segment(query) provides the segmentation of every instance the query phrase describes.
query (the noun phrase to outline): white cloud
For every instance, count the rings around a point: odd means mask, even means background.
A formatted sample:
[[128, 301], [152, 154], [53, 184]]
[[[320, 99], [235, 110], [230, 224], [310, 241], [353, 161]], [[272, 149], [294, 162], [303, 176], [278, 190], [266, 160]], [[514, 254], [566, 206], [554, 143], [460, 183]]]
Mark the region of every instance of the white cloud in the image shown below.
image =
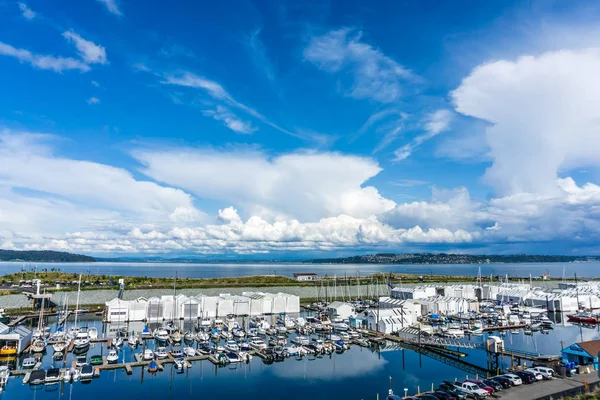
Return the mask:
[[474, 232], [476, 223], [486, 220], [486, 216], [481, 212], [482, 205], [471, 200], [468, 190], [464, 187], [452, 190], [432, 189], [432, 197], [431, 201], [417, 201], [409, 203], [398, 204], [395, 208], [387, 212], [381, 217], [383, 221], [395, 227], [404, 228], [408, 228], [416, 226], [427, 228], [441, 228], [453, 230], [458, 230], [462, 229]]
[[386, 55], [378, 49], [362, 41], [362, 32], [347, 28], [337, 30], [331, 31], [321, 36], [312, 37], [304, 52], [304, 58], [326, 71], [333, 73], [344, 71], [349, 71], [352, 76], [351, 90], [346, 94], [351, 97], [369, 99], [383, 103], [387, 103], [397, 100], [402, 94], [403, 82], [412, 81], [416, 78], [413, 73]]
[[544, 53], [538, 56], [524, 56], [514, 61], [502, 60], [480, 65], [469, 74], [452, 94], [457, 112], [487, 121], [492, 125], [486, 129], [486, 140], [493, 163], [484, 176], [484, 180], [495, 188], [500, 195], [509, 195], [526, 192], [556, 195], [560, 193], [557, 181], [559, 170], [600, 164], [600, 109], [595, 105], [600, 103], [600, 77], [597, 72], [600, 68], [600, 49], [587, 49], [574, 51], [567, 50]]
[[244, 121], [240, 119], [226, 107], [218, 105], [215, 110], [204, 110], [203, 113], [206, 116], [210, 116], [216, 120], [223, 122], [226, 127], [232, 130], [237, 133], [246, 134], [250, 134], [256, 131], [258, 128], [253, 127], [251, 123]]
[[394, 152], [395, 157], [395, 161], [401, 161], [409, 157], [413, 151], [427, 141], [445, 131], [449, 128], [453, 115], [451, 111], [445, 109], [441, 109], [427, 115], [424, 119], [423, 126], [425, 133], [417, 136], [409, 143], [401, 147]]
[[[56, 155], [52, 145], [56, 139], [50, 136], [18, 133], [5, 130], [0, 136], [0, 157], [3, 161], [0, 165], [0, 186], [9, 189], [25, 189], [33, 192], [33, 198], [27, 201], [50, 202], [54, 207], [74, 209], [80, 206], [83, 210], [90, 209], [106, 210], [97, 214], [127, 215], [134, 220], [142, 215], [155, 221], [168, 221], [171, 214], [177, 213], [177, 208], [194, 209], [191, 196], [181, 190], [162, 186], [149, 181], [136, 180], [130, 173], [125, 170], [102, 164], [66, 158]], [[13, 193], [12, 198], [18, 196]]]
[[35, 18], [37, 14], [29, 8], [26, 4], [22, 2], [18, 2], [19, 9], [21, 10], [22, 14], [23, 17], [29, 20], [31, 20]]
[[0, 55], [10, 56], [18, 59], [19, 61], [28, 63], [37, 68], [47, 70], [51, 70], [55, 72], [61, 72], [67, 70], [78, 70], [82, 72], [86, 72], [90, 70], [90, 67], [86, 64], [78, 60], [69, 57], [67, 58], [45, 55], [34, 54], [27, 50], [23, 49], [19, 49], [7, 44], [0, 42]]
[[100, 103], [100, 100], [98, 98], [94, 97], [90, 97], [87, 101], [87, 103], [91, 105], [98, 104]]
[[123, 16], [123, 14], [118, 5], [116, 0], [96, 0], [99, 2], [105, 5], [108, 11], [113, 14], [117, 16]]
[[302, 219], [314, 219], [343, 213], [356, 217], [366, 217], [392, 208], [395, 203], [382, 197], [373, 186], [362, 187], [366, 181], [380, 172], [380, 167], [371, 159], [332, 153], [300, 153], [269, 157], [262, 153], [248, 150], [223, 152], [183, 148], [168, 150], [146, 150], [134, 152], [134, 157], [145, 165], [144, 173], [156, 180], [189, 190], [199, 197], [219, 200], [243, 206], [246, 213], [256, 212], [264, 216], [270, 213], [274, 216], [291, 216]]
[[248, 41], [248, 45], [252, 54], [253, 60], [255, 65], [257, 69], [261, 70], [265, 75], [269, 81], [273, 82], [275, 79], [275, 73], [273, 64], [270, 61], [267, 55], [267, 51], [265, 46], [260, 37], [260, 29], [257, 29], [249, 36]]
[[106, 52], [104, 47], [82, 38], [81, 36], [76, 33], [72, 31], [65, 31], [62, 36], [69, 41], [74, 43], [81, 57], [86, 63], [91, 64], [107, 64]]
[[96, 87], [100, 87], [100, 85], [97, 81], [93, 80], [92, 79], [91, 84]]
[[321, 134], [299, 130], [294, 132], [281, 127], [251, 107], [237, 101], [218, 83], [204, 77], [199, 76], [187, 71], [177, 72], [179, 73], [164, 74], [162, 84], [181, 86], [204, 90], [212, 99], [220, 102], [225, 105], [236, 108], [257, 119], [267, 125], [285, 134], [304, 140], [311, 141], [320, 145], [330, 143], [330, 137]]

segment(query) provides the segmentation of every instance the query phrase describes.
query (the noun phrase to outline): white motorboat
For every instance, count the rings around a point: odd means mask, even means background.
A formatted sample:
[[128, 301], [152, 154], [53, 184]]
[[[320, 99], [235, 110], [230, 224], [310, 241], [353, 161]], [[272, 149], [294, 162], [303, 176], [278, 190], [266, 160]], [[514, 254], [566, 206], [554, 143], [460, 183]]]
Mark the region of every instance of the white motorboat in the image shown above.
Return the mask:
[[33, 368], [36, 364], [37, 363], [36, 359], [32, 357], [28, 357], [23, 360], [22, 366], [24, 369]]
[[286, 334], [287, 332], [287, 328], [285, 326], [281, 325], [277, 325], [275, 328], [277, 332], [277, 333], [282, 334]]
[[196, 356], [196, 349], [190, 346], [186, 346], [183, 351], [185, 355], [189, 357], [193, 357]]
[[84, 355], [80, 356], [77, 356], [75, 360], [76, 364], [77, 367], [81, 367], [87, 364], [87, 357]]
[[335, 322], [330, 325], [337, 331], [346, 331], [350, 328], [348, 324], [341, 322]]
[[193, 333], [188, 331], [189, 332], [186, 332], [184, 336], [184, 340], [189, 343], [194, 341], [194, 335]]
[[77, 349], [82, 349], [87, 348], [90, 344], [90, 340], [87, 332], [79, 332], [75, 338], [74, 342], [74, 347]]
[[157, 349], [156, 347], [155, 353], [154, 353], [157, 359], [163, 359], [168, 357], [168, 353], [165, 347], [158, 347]]
[[83, 380], [91, 380], [93, 377], [94, 372], [94, 368], [89, 364], [85, 364], [87, 365], [82, 366], [81, 370], [80, 379]]
[[56, 368], [51, 368], [46, 371], [45, 384], [51, 384], [58, 383], [60, 380], [60, 369]]
[[10, 377], [10, 370], [8, 366], [4, 365], [5, 366], [0, 366], [0, 391], [4, 389], [4, 388], [8, 382], [8, 378]]
[[239, 353], [238, 351], [238, 356], [240, 360], [241, 361], [245, 362], [249, 362], [252, 358], [252, 357], [249, 353], [244, 351], [240, 351]]
[[196, 340], [199, 342], [207, 342], [210, 340], [210, 336], [207, 332], [203, 331], [196, 333]]
[[239, 346], [234, 340], [230, 340], [228, 341], [227, 341], [224, 347], [227, 350], [231, 352], [236, 352], [240, 350]]
[[94, 340], [98, 338], [98, 332], [96, 327], [90, 327], [88, 330], [88, 336], [90, 340]]
[[225, 340], [229, 340], [233, 338], [233, 334], [230, 332], [225, 330], [221, 332], [220, 337]]
[[168, 341], [169, 339], [169, 334], [166, 329], [164, 329], [160, 328], [155, 331], [154, 336], [156, 340], [164, 341]]
[[148, 349], [145, 349], [143, 353], [143, 360], [149, 361], [154, 359], [154, 354], [152, 350]]
[[266, 343], [262, 340], [258, 339], [254, 339], [248, 344], [254, 349], [260, 351], [267, 348], [268, 347]]
[[74, 382], [80, 379], [80, 370], [74, 367], [70, 367], [72, 368], [66, 370], [64, 373], [63, 380], [66, 382]]
[[310, 344], [310, 342], [308, 338], [304, 336], [297, 336], [296, 338], [292, 340], [292, 343], [295, 343], [299, 345], [306, 346]]
[[229, 363], [237, 363], [241, 361], [239, 355], [235, 352], [230, 352], [226, 354], [227, 359]]
[[107, 357], [106, 355], [106, 361], [109, 363], [115, 363], [117, 362], [119, 357], [117, 351], [115, 350], [110, 350], [108, 353]]
[[242, 329], [237, 329], [233, 331], [233, 335], [237, 338], [243, 339], [246, 335], [246, 332]]
[[181, 359], [175, 359], [174, 364], [175, 368], [179, 370], [183, 370], [183, 369], [187, 368], [187, 363], [185, 360]]
[[181, 349], [177, 348], [172, 348], [170, 352], [173, 358], [181, 358], [183, 357], [183, 353]]

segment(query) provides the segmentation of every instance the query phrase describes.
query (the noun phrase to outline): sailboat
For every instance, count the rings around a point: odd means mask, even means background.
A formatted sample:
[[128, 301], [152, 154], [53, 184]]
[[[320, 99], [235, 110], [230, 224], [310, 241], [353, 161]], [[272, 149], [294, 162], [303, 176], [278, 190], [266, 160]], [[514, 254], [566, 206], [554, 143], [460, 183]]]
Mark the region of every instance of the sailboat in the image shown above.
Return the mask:
[[[44, 308], [45, 298], [42, 297], [41, 301], [40, 310], [40, 314], [39, 316], [37, 329], [32, 333], [32, 338], [35, 340], [39, 339], [43, 339], [46, 337], [46, 333], [44, 327], [44, 320], [43, 316]], [[38, 295], [39, 293], [39, 285], [38, 287]]]
[[77, 332], [74, 339], [74, 345], [75, 349], [81, 350], [85, 349], [89, 347], [90, 343], [89, 335], [87, 331], [83, 331], [79, 328], [78, 323], [78, 316], [80, 295], [81, 281], [81, 275], [80, 273], [78, 284], [77, 300], [76, 302], [75, 317], [74, 332]]
[[32, 343], [31, 347], [31, 351], [35, 353], [41, 353], [45, 351], [46, 345], [45, 341], [42, 339], [37, 339]]

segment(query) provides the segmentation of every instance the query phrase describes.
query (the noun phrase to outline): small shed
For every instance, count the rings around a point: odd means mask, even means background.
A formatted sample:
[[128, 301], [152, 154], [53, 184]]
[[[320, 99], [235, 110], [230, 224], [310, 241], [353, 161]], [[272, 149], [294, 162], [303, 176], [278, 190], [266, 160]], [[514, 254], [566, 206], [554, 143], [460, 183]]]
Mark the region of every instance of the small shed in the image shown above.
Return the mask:
[[562, 362], [573, 362], [579, 365], [593, 365], [595, 369], [598, 369], [598, 354], [600, 351], [600, 340], [594, 340], [590, 341], [575, 343], [568, 347], [562, 350]]
[[315, 273], [294, 273], [293, 275], [296, 280], [299, 281], [313, 281], [318, 278], [316, 277], [319, 276]]
[[16, 347], [17, 351], [17, 354], [21, 354], [23, 352], [28, 348], [31, 343], [32, 335], [32, 331], [27, 328], [23, 326], [17, 326], [13, 331], [7, 331], [7, 326], [3, 324], [0, 324], [0, 332], [5, 332], [0, 334], [0, 347], [5, 346]]

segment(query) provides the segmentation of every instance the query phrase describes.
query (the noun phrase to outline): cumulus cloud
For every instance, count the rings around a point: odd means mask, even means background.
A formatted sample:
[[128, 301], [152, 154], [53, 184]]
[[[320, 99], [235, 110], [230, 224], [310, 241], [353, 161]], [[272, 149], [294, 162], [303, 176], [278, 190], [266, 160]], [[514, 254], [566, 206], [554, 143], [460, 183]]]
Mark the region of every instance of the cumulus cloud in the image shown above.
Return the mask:
[[35, 54], [25, 49], [16, 48], [8, 44], [0, 42], [0, 55], [3, 55], [16, 58], [21, 62], [28, 63], [36, 68], [47, 70], [51, 70], [58, 73], [68, 70], [78, 70], [82, 72], [86, 72], [90, 70], [90, 67], [85, 63], [69, 57], [59, 57], [48, 55]]
[[274, 215], [287, 216], [303, 219], [313, 219], [343, 213], [357, 217], [366, 217], [392, 208], [395, 203], [382, 197], [373, 186], [361, 186], [382, 169], [371, 159], [334, 153], [295, 153], [272, 157], [256, 151], [222, 151], [187, 149], [166, 150], [142, 150], [134, 152], [134, 157], [145, 165], [143, 172], [155, 180], [180, 187], [193, 193], [199, 197], [234, 202], [244, 207], [245, 212], [261, 212], [268, 208]]
[[37, 14], [29, 8], [26, 4], [22, 2], [18, 2], [19, 9], [21, 10], [22, 14], [23, 17], [29, 20], [31, 20], [35, 18]]
[[98, 98], [94, 97], [90, 97], [87, 101], [87, 103], [91, 105], [98, 104], [100, 103], [100, 100]]
[[99, 235], [88, 232], [77, 232], [58, 237], [49, 236], [43, 244], [31, 244], [26, 242], [19, 248], [44, 248], [77, 251], [109, 251], [144, 252], [149, 253], [187, 250], [203, 254], [235, 253], [242, 254], [265, 253], [276, 251], [303, 251], [349, 249], [398, 245], [404, 243], [463, 243], [472, 241], [472, 237], [469, 233], [462, 231], [453, 232], [446, 229], [432, 229], [424, 230], [417, 226], [409, 230], [395, 229], [381, 223], [374, 218], [360, 219], [344, 215], [322, 219], [316, 222], [302, 223], [296, 220], [285, 220], [269, 223], [256, 215], [244, 221], [233, 207], [219, 210], [219, 224], [210, 224], [198, 227], [175, 227], [167, 231], [134, 227], [125, 234], [117, 235]]
[[81, 36], [76, 33], [72, 31], [65, 31], [62, 36], [70, 42], [74, 43], [77, 49], [80, 56], [86, 63], [91, 64], [106, 64], [107, 60], [105, 48], [81, 37]]
[[491, 124], [486, 130], [485, 134], [493, 164], [486, 172], [484, 178], [502, 196], [523, 193], [561, 194], [557, 182], [559, 170], [599, 164], [600, 154], [597, 150], [600, 146], [600, 110], [595, 106], [600, 100], [600, 78], [597, 72], [600, 67], [600, 49], [595, 49], [554, 51], [535, 56], [523, 56], [514, 61], [504, 60], [487, 63], [475, 68], [451, 95], [459, 113], [487, 121]]
[[[52, 136], [20, 133], [5, 130], [0, 136], [0, 157], [3, 161], [0, 165], [0, 184], [7, 192], [22, 188], [33, 192], [32, 197], [40, 197], [53, 204], [52, 207], [75, 208], [79, 204], [83, 210], [93, 208], [105, 210], [104, 215], [111, 212], [114, 217], [120, 213], [135, 219], [141, 216], [151, 217], [154, 221], [167, 221], [172, 213], [176, 213], [178, 208], [194, 210], [191, 196], [180, 189], [165, 187], [149, 181], [136, 180], [130, 173], [122, 169], [103, 164], [66, 158], [56, 155], [53, 146], [56, 140]], [[25, 196], [12, 194], [10, 198], [16, 199]], [[6, 217], [15, 218], [7, 212]]]
[[351, 97], [369, 99], [382, 103], [387, 103], [397, 100], [402, 94], [403, 82], [414, 80], [415, 76], [412, 72], [386, 55], [380, 50], [362, 41], [362, 32], [346, 28], [331, 31], [321, 36], [313, 36], [304, 51], [304, 58], [324, 71], [335, 73], [349, 71], [352, 77], [351, 88], [346, 94]]
[[109, 12], [117, 16], [123, 16], [123, 14], [118, 5], [116, 0], [96, 0], [101, 3], [106, 7]]

